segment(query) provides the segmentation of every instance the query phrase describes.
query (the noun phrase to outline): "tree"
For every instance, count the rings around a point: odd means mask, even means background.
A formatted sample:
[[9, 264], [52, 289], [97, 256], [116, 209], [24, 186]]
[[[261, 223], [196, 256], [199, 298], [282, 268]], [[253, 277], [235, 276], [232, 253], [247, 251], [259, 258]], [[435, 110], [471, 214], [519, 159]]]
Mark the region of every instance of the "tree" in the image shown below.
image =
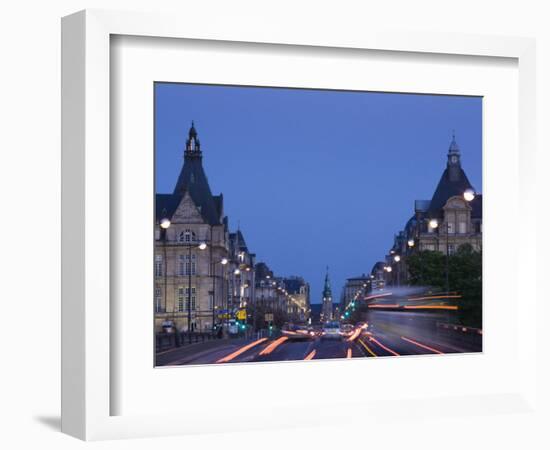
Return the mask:
[[[462, 297], [459, 302], [458, 319], [461, 324], [478, 328], [482, 327], [482, 252], [474, 250], [470, 244], [462, 244], [454, 254], [449, 255], [448, 267], [449, 271], [449, 289], [460, 293]], [[409, 280], [412, 285], [429, 286], [439, 290], [446, 290], [446, 257], [443, 253], [432, 251], [422, 251], [412, 255], [408, 258]]]

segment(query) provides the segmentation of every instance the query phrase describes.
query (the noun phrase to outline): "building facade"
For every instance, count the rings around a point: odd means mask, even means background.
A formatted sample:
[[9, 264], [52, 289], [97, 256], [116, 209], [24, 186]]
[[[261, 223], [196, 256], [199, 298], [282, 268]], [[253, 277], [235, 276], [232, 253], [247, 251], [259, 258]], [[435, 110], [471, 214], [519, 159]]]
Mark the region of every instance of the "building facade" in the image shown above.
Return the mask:
[[309, 321], [311, 311], [310, 306], [310, 286], [302, 277], [294, 276], [283, 278], [283, 283], [288, 297], [287, 306], [287, 312], [290, 321], [303, 323]]
[[184, 162], [173, 192], [169, 194], [156, 194], [155, 260], [154, 265], [155, 326], [157, 330], [168, 320], [178, 329], [184, 331], [199, 331], [210, 330], [216, 321], [216, 309], [223, 304], [223, 300], [227, 294], [228, 282], [227, 263], [230, 257], [228, 222], [223, 210], [223, 198], [221, 194], [216, 196], [212, 195], [202, 164], [202, 152], [196, 129], [192, 123], [187, 139], [184, 154]]
[[363, 274], [356, 277], [348, 278], [342, 290], [342, 294], [340, 304], [340, 309], [345, 310], [349, 303], [358, 299], [362, 295], [368, 294], [366, 293], [370, 291], [371, 279], [370, 275]]
[[460, 149], [453, 134], [447, 155], [447, 162], [446, 167], [435, 190], [431, 200], [414, 200], [414, 214], [408, 221], [403, 230], [395, 234], [393, 245], [386, 256], [385, 275], [386, 281], [393, 285], [399, 285], [407, 282], [408, 273], [406, 264], [407, 256], [418, 251], [436, 251], [451, 255], [463, 244], [470, 244], [475, 251], [480, 251], [482, 247], [482, 195], [474, 189], [462, 167]]

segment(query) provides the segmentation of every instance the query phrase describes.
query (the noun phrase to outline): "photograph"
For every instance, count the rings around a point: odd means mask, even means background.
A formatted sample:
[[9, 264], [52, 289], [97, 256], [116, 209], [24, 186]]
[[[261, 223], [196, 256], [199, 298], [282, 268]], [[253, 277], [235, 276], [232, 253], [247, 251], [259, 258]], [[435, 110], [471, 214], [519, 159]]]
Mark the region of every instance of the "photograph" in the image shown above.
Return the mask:
[[483, 97], [477, 96], [276, 87], [154, 82], [154, 114], [155, 214], [151, 235], [155, 261], [151, 261], [155, 352], [154, 367], [342, 359], [479, 353], [483, 351], [482, 252], [483, 245], [482, 170]]

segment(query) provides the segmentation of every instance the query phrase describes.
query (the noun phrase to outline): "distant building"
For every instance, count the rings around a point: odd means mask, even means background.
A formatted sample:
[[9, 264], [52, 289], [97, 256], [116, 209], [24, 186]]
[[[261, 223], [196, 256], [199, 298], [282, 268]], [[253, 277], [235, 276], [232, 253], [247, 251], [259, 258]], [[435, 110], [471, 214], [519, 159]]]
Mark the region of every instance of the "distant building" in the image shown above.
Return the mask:
[[277, 311], [283, 311], [284, 307], [283, 297], [284, 298], [280, 285], [280, 281], [275, 276], [265, 262], [258, 262], [255, 267], [256, 276], [255, 281], [255, 304], [267, 313], [273, 313]]
[[255, 283], [255, 254], [251, 253], [248, 248], [242, 232], [239, 228], [235, 233], [229, 233], [229, 265], [228, 278], [229, 286], [228, 307], [232, 313], [241, 308], [246, 308], [251, 302], [254, 297]]
[[341, 298], [340, 307], [341, 310], [345, 310], [345, 309], [349, 303], [357, 299], [360, 295], [364, 295], [370, 290], [371, 280], [370, 275], [363, 274], [356, 277], [348, 278], [342, 290], [342, 294]]
[[307, 322], [310, 316], [310, 289], [309, 284], [301, 277], [293, 276], [284, 278], [283, 282], [288, 295], [288, 300], [287, 313], [289, 316], [290, 320], [297, 322]]
[[322, 310], [320, 320], [322, 322], [333, 320], [334, 317], [332, 293], [329, 278], [328, 269], [327, 267], [327, 272], [325, 277], [324, 288], [322, 294]]

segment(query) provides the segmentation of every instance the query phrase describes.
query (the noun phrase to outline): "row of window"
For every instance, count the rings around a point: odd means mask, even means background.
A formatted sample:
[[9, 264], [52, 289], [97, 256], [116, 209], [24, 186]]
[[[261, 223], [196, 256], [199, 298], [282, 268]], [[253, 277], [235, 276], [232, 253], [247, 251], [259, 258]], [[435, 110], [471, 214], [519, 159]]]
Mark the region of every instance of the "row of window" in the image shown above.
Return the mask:
[[[177, 300], [176, 307], [178, 312], [183, 312], [188, 311], [189, 307], [189, 287], [178, 287], [177, 292]], [[165, 312], [162, 303], [162, 291], [160, 287], [156, 285], [155, 290], [155, 308], [156, 312]], [[196, 310], [196, 288], [191, 286], [191, 310]]]
[[[189, 288], [187, 287], [181, 286], [177, 288], [177, 297], [176, 312], [183, 312], [188, 311], [189, 305]], [[155, 300], [155, 311], [159, 313], [166, 312], [163, 304], [162, 291], [161, 286], [155, 286], [155, 292], [154, 290]], [[196, 311], [196, 288], [192, 286], [191, 291], [191, 310]], [[209, 293], [209, 300], [208, 309], [212, 309], [213, 305], [213, 295]]]
[[[190, 255], [186, 254], [187, 255], [179, 255], [177, 266], [177, 275], [181, 276], [192, 275], [196, 275], [197, 271], [197, 267], [196, 260], [197, 258], [195, 254]], [[164, 267], [162, 255], [155, 255], [155, 276], [162, 276]]]

